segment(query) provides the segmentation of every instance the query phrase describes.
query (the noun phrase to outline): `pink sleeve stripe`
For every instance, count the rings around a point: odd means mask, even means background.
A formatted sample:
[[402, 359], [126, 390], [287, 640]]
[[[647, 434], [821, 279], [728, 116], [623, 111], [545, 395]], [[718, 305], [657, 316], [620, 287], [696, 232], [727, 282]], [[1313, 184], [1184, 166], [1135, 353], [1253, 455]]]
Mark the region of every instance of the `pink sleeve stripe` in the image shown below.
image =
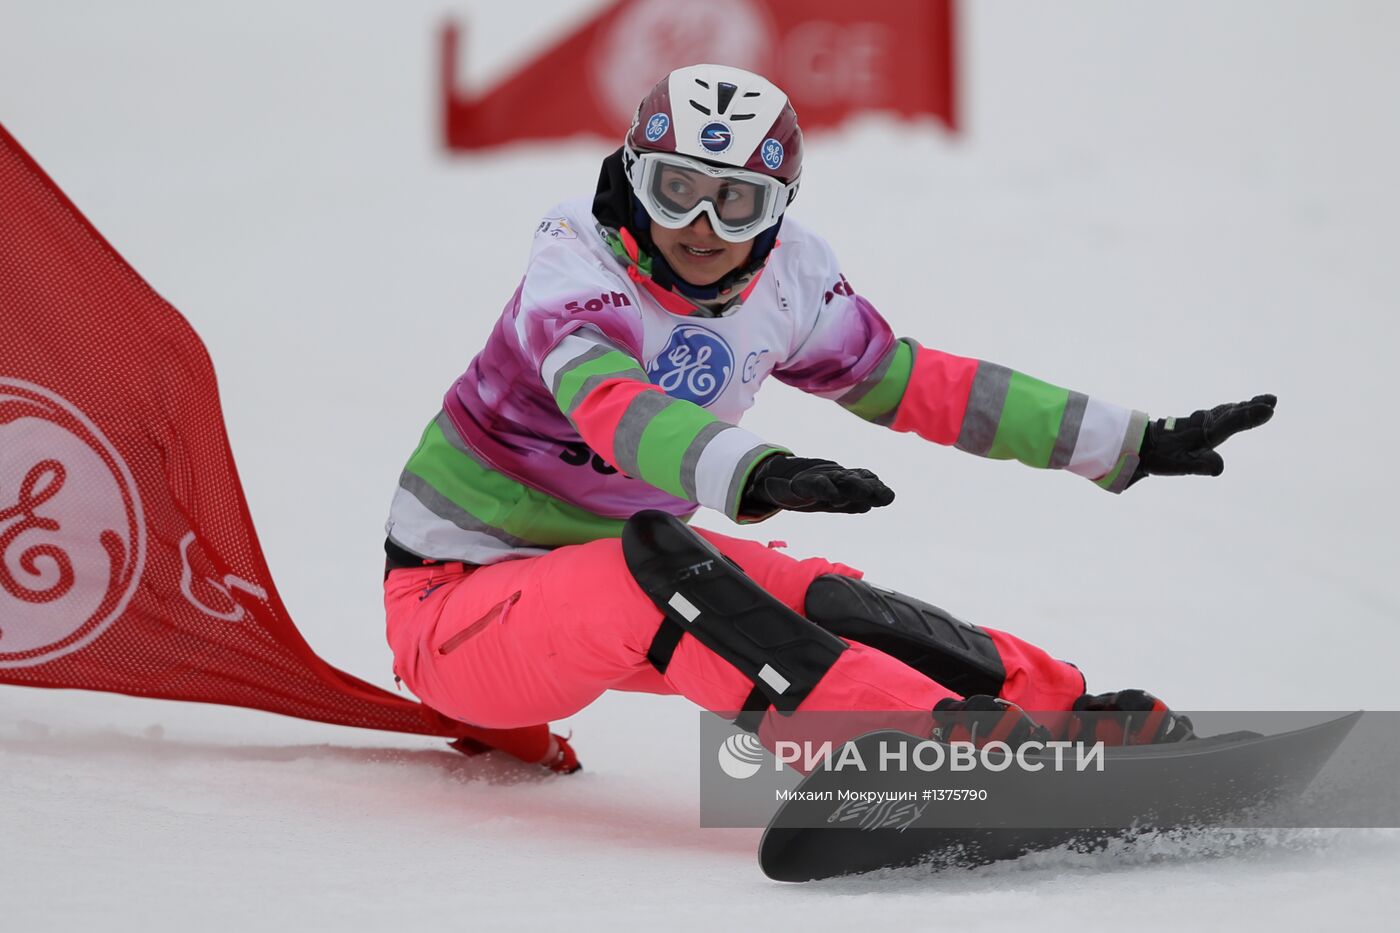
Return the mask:
[[895, 431], [912, 432], [938, 444], [953, 445], [959, 437], [979, 360], [956, 356], [920, 346], [917, 351], [910, 380], [898, 408], [892, 427]]
[[653, 392], [664, 394], [658, 386], [635, 378], [623, 376], [602, 381], [581, 401], [574, 407], [570, 417], [583, 440], [600, 456], [611, 465], [617, 466], [615, 444], [618, 428], [631, 403], [642, 393]]

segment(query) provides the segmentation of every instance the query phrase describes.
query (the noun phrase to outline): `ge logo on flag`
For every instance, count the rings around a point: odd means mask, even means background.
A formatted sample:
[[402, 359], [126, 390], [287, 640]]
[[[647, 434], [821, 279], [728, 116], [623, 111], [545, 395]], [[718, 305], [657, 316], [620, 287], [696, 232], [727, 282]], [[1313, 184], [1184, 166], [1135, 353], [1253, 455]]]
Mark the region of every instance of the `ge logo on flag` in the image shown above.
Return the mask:
[[0, 669], [34, 666], [67, 655], [90, 643], [124, 613], [140, 581], [146, 555], [145, 523], [138, 491], [129, 467], [96, 425], [75, 406], [42, 386], [0, 377]]

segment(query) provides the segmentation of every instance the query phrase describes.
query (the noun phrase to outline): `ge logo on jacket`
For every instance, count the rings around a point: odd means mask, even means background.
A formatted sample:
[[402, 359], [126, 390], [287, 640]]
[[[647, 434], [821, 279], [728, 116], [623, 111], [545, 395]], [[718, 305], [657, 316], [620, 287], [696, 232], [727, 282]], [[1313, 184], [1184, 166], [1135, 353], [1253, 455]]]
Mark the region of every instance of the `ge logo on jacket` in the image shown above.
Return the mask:
[[664, 349], [648, 366], [648, 377], [669, 396], [692, 402], [703, 407], [717, 399], [728, 385], [735, 369], [733, 352], [722, 337], [699, 325], [686, 324], [674, 328]]

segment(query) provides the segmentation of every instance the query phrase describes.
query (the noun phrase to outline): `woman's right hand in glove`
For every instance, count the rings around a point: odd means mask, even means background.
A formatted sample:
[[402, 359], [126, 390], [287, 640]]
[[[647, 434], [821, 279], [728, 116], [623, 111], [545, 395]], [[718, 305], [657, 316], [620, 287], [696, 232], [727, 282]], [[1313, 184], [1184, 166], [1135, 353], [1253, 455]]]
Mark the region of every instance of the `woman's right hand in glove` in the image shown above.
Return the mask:
[[741, 498], [741, 515], [764, 515], [778, 509], [811, 512], [864, 513], [875, 507], [883, 507], [893, 502], [895, 495], [873, 472], [863, 469], [849, 469], [829, 460], [801, 458], [783, 454], [773, 454], [760, 462], [750, 475]]

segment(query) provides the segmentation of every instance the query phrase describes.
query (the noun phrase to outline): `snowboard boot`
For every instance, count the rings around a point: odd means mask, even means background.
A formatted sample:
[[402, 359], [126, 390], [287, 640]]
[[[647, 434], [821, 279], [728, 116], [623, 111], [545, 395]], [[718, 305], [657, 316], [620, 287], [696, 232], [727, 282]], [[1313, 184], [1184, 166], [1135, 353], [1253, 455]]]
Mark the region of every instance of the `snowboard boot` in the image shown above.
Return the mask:
[[1112, 746], [1171, 743], [1195, 738], [1191, 721], [1184, 715], [1173, 713], [1160, 699], [1144, 691], [1135, 689], [1096, 695], [1083, 695], [1074, 702], [1068, 728], [1067, 740], [1087, 743], [1100, 742]]
[[1000, 698], [984, 695], [973, 695], [963, 699], [947, 698], [938, 702], [933, 710], [934, 728], [930, 738], [944, 743], [969, 742], [980, 748], [993, 741], [1002, 742], [1014, 749], [1030, 741], [1046, 742], [1052, 738], [1050, 731], [1033, 720], [1018, 706]]

